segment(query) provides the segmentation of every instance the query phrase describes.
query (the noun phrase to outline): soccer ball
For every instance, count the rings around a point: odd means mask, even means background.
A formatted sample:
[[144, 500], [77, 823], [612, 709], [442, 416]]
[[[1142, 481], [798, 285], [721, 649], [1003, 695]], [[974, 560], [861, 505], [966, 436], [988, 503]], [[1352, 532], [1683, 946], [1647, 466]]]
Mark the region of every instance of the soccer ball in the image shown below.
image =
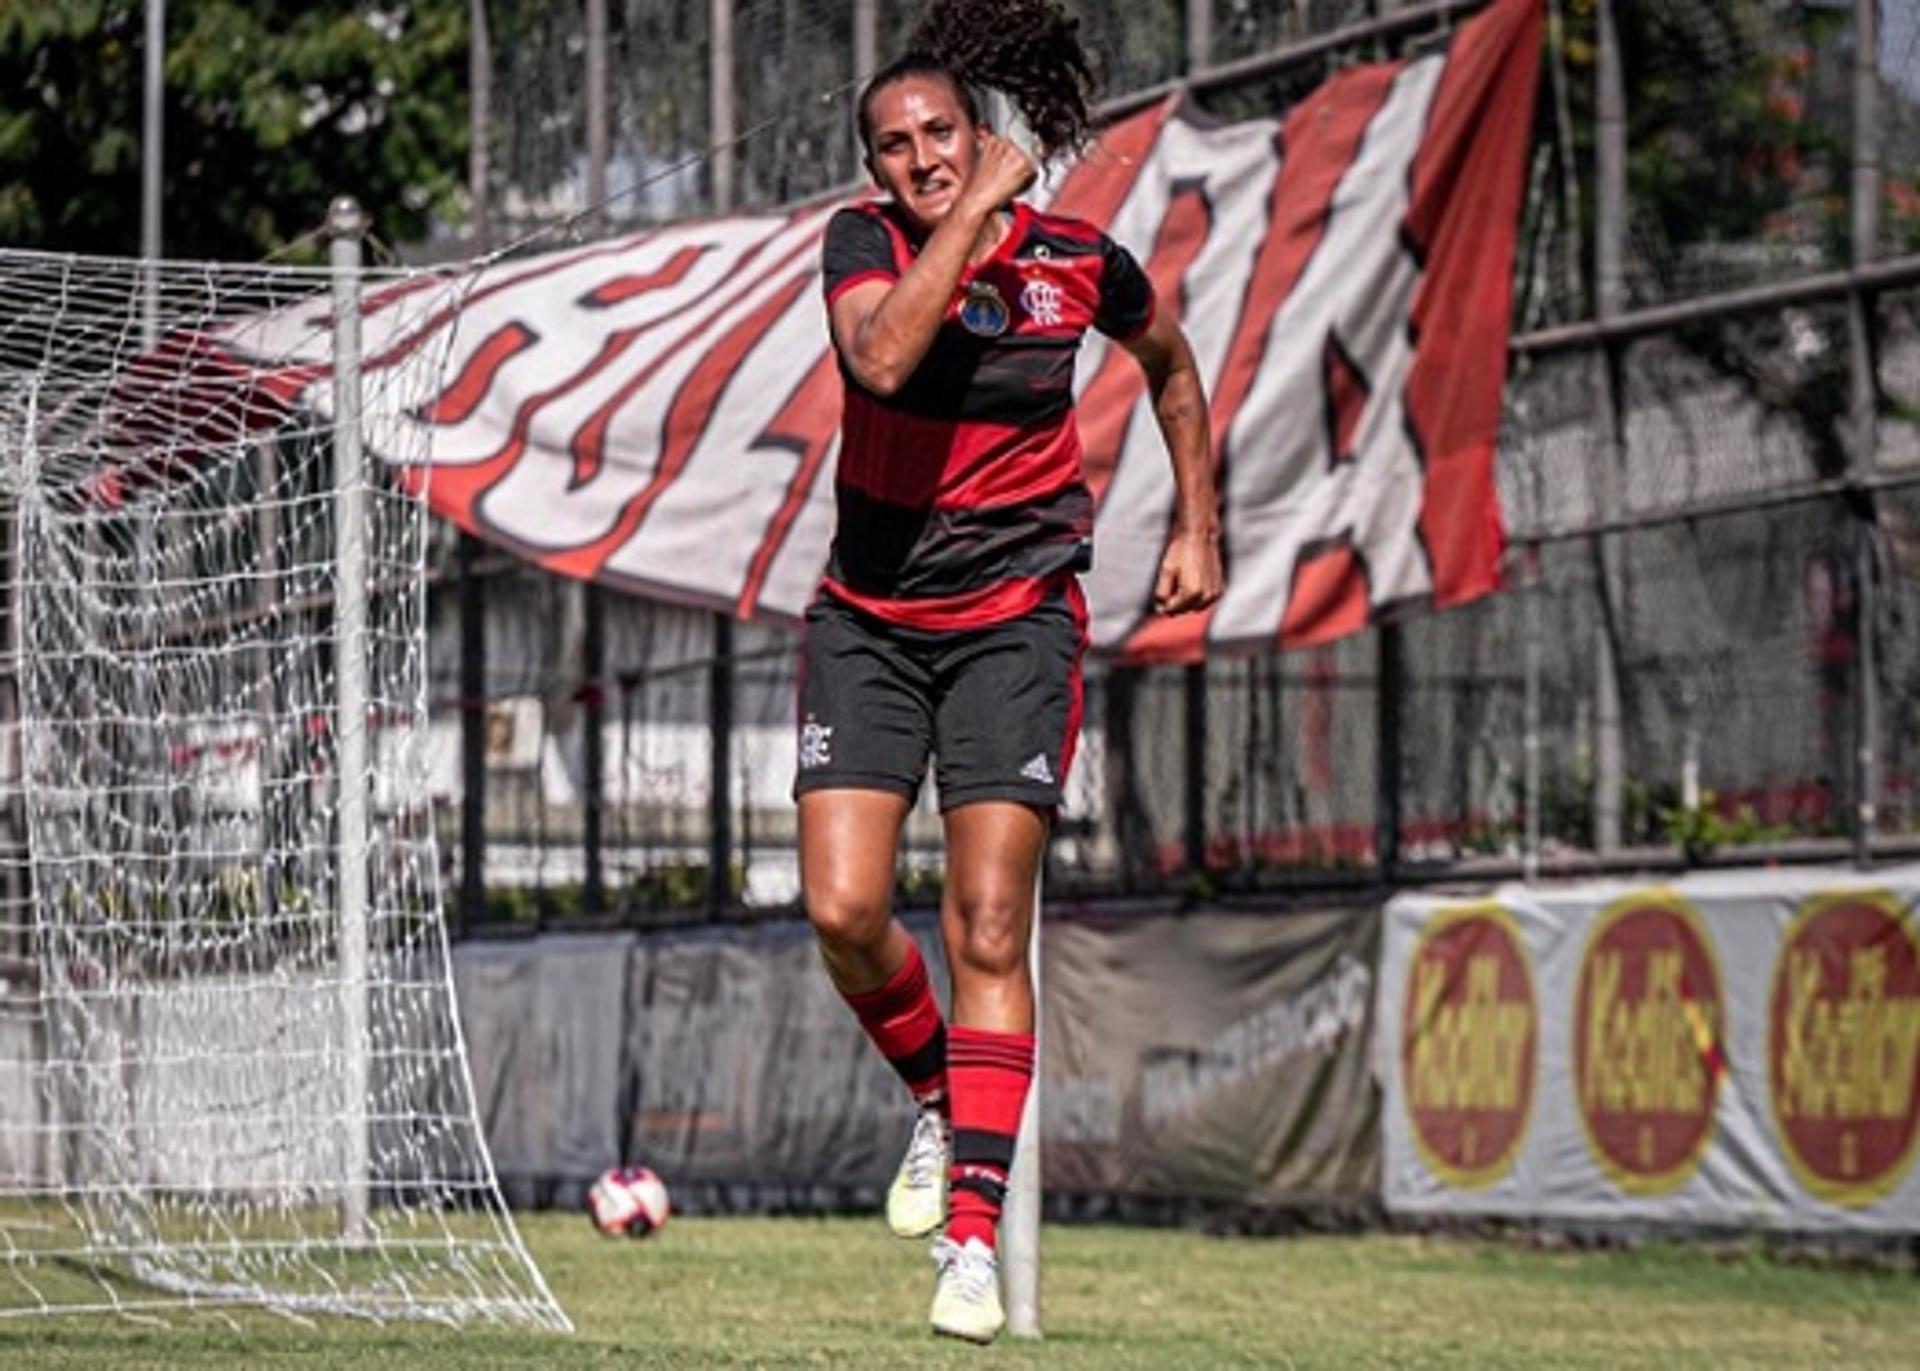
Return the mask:
[[613, 1168], [602, 1175], [588, 1193], [587, 1208], [590, 1219], [599, 1232], [607, 1236], [646, 1237], [665, 1225], [670, 1213], [669, 1197], [664, 1183], [654, 1172], [643, 1166]]

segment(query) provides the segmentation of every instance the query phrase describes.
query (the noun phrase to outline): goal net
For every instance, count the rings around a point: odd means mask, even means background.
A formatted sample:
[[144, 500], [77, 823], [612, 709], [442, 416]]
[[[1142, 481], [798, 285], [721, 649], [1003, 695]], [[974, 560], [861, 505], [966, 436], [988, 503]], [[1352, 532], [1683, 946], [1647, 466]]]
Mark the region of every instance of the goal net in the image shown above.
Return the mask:
[[437, 276], [175, 265], [0, 251], [0, 711], [0, 1289], [0, 1315], [251, 1303], [291, 1311], [566, 1327], [503, 1206], [476, 1113], [452, 991], [426, 779], [424, 448], [429, 425], [402, 422], [437, 395], [445, 344], [354, 358], [360, 316], [375, 308], [444, 341], [459, 288]]

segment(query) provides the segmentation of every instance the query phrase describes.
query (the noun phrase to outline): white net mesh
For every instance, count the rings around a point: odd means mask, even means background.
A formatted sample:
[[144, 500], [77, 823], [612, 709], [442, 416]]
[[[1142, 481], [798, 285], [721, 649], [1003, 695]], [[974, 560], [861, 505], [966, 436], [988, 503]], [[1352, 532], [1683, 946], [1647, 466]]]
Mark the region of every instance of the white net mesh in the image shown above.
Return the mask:
[[[297, 1310], [566, 1327], [503, 1207], [476, 1115], [451, 988], [424, 768], [425, 425], [399, 422], [437, 394], [445, 344], [371, 354], [336, 396], [334, 276], [292, 269], [164, 265], [0, 252], [0, 488], [5, 576], [0, 829], [0, 1315], [239, 1302]], [[365, 279], [358, 315], [386, 314], [405, 338], [458, 308], [458, 288], [432, 275]], [[375, 472], [354, 461], [361, 435], [388, 460]], [[365, 422], [334, 423], [356, 394]]]

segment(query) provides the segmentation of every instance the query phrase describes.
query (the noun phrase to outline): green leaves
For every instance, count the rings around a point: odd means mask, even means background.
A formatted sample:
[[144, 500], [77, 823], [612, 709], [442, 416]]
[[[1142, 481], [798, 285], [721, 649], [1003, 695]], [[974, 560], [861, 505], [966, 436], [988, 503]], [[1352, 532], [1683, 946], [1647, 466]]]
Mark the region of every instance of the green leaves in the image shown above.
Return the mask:
[[[165, 173], [163, 239], [168, 256], [246, 260], [267, 254], [322, 223], [331, 196], [352, 193], [369, 209], [378, 235], [393, 242], [423, 237], [435, 216], [453, 212], [464, 177], [466, 135], [466, 7], [462, 0], [416, 0], [387, 4], [334, 0], [169, 0], [165, 82]], [[0, 0], [0, 244], [125, 254], [138, 245], [144, 10], [141, 0]]]

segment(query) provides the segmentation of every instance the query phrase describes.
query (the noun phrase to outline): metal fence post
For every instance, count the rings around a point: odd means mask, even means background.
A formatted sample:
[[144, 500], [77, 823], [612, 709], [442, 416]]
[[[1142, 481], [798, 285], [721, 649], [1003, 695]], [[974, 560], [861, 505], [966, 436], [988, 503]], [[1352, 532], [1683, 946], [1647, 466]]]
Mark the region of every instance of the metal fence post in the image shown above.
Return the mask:
[[[1856, 566], [1856, 643], [1854, 681], [1853, 856], [1862, 868], [1872, 862], [1877, 805], [1877, 730], [1878, 724], [1876, 511], [1871, 490], [1862, 486], [1876, 474], [1878, 437], [1874, 336], [1875, 296], [1856, 278], [1848, 292], [1850, 475], [1852, 479]], [[1878, 93], [1878, 0], [1854, 0], [1852, 171], [1850, 191], [1850, 263], [1856, 274], [1876, 258], [1881, 187]]]
[[1384, 622], [1376, 627], [1378, 659], [1376, 694], [1376, 861], [1383, 884], [1394, 881], [1400, 862], [1403, 768], [1402, 730], [1405, 659], [1401, 625]]
[[1139, 886], [1142, 867], [1155, 845], [1150, 827], [1142, 821], [1136, 748], [1136, 720], [1141, 668], [1115, 664], [1102, 679], [1102, 700], [1106, 730], [1106, 801], [1118, 863], [1117, 884], [1122, 893], [1134, 893]]
[[1191, 877], [1205, 873], [1207, 865], [1207, 817], [1206, 812], [1208, 757], [1208, 665], [1204, 660], [1185, 667], [1183, 675], [1184, 728], [1183, 841], [1186, 868]]
[[[878, 68], [878, 43], [877, 0], [852, 0], [852, 52], [853, 74], [856, 84], [852, 99], [857, 100], [860, 91]], [[863, 163], [864, 151], [857, 121], [857, 110], [848, 118], [848, 135], [851, 140], [856, 167]]]
[[1543, 600], [1545, 592], [1540, 545], [1530, 542], [1524, 550], [1524, 602], [1523, 797], [1524, 809], [1522, 843], [1523, 879], [1530, 884], [1538, 880], [1541, 850], [1543, 793], [1541, 767], [1542, 739]]
[[709, 671], [710, 787], [707, 913], [715, 919], [732, 903], [731, 871], [732, 839], [731, 733], [733, 729], [734, 635], [732, 619], [723, 613], [713, 616], [713, 648]]
[[[582, 630], [580, 699], [583, 869], [582, 909], [596, 915], [607, 907], [603, 870], [604, 757], [605, 589], [589, 580], [578, 587]], [[608, 166], [610, 152], [609, 31], [607, 0], [585, 0], [585, 113], [587, 150], [585, 196], [588, 220], [597, 234], [607, 232]]]
[[609, 145], [608, 0], [585, 0], [585, 39], [586, 207], [596, 228], [604, 229]]
[[[454, 932], [462, 934], [485, 917], [487, 695], [485, 590], [476, 568], [481, 543], [463, 530], [458, 536], [456, 594], [458, 604], [460, 724], [462, 769], [460, 890], [454, 906]], [[469, 206], [474, 252], [484, 255], [491, 240], [491, 201], [492, 53], [487, 0], [469, 0]]]
[[1209, 65], [1212, 60], [1213, 0], [1184, 0], [1184, 42], [1185, 70], [1190, 74]]
[[[1625, 776], [1620, 647], [1625, 615], [1620, 567], [1620, 534], [1610, 531], [1597, 535], [1594, 546], [1601, 616], [1597, 626], [1594, 657], [1593, 837], [1595, 848], [1602, 853], [1618, 850], [1622, 841], [1622, 804]], [[1625, 305], [1624, 263], [1626, 228], [1626, 113], [1620, 45], [1611, 0], [1600, 0], [1597, 11], [1599, 40], [1596, 67], [1596, 315], [1603, 324], [1618, 315]], [[1600, 520], [1611, 523], [1623, 513], [1622, 486], [1627, 458], [1623, 352], [1611, 342], [1599, 354], [1597, 379], [1604, 438], [1596, 465]]]
[[582, 904], [585, 913], [598, 914], [606, 909], [604, 870], [605, 684], [606, 590], [595, 583], [584, 585], [583, 670], [581, 713], [583, 733], [582, 769], [584, 862]]
[[[734, 622], [729, 613], [716, 613], [713, 618], [713, 651], [709, 674], [710, 761], [708, 914], [715, 918], [732, 903], [731, 869], [732, 849], [732, 741], [734, 694]], [[709, 103], [713, 212], [724, 216], [735, 208], [735, 163], [733, 146], [737, 125], [736, 90], [734, 71], [734, 0], [710, 0]]]
[[709, 134], [712, 204], [713, 213], [725, 215], [735, 207], [735, 144], [737, 125], [734, 70], [734, 0], [709, 0], [710, 47], [709, 56]]
[[469, 152], [468, 173], [469, 211], [476, 253], [485, 253], [490, 236], [490, 210], [492, 99], [492, 53], [487, 0], [469, 0], [469, 50], [468, 59], [469, 105]]
[[141, 215], [140, 234], [143, 347], [152, 347], [158, 336], [159, 286], [158, 264], [162, 253], [162, 210], [164, 179], [164, 137], [166, 26], [166, 0], [145, 0], [145, 23], [141, 179]]
[[461, 532], [457, 546], [457, 585], [460, 659], [459, 678], [462, 773], [461, 826], [461, 879], [456, 928], [462, 932], [484, 919], [486, 910], [485, 862], [486, 858], [487, 723], [486, 616], [485, 590], [475, 566], [480, 545], [473, 535]]

